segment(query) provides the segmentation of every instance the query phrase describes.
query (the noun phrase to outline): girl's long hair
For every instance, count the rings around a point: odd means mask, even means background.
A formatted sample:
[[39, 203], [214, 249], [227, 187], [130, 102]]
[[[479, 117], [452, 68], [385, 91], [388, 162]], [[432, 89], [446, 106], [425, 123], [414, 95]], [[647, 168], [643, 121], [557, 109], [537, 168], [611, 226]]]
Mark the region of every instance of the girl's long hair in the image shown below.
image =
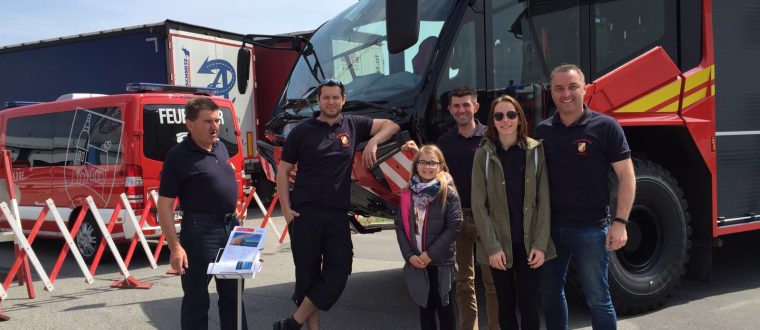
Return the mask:
[[491, 103], [487, 128], [485, 136], [489, 141], [495, 144], [498, 144], [499, 138], [499, 134], [495, 125], [494, 113], [496, 105], [503, 102], [511, 103], [514, 107], [518, 115], [518, 119], [517, 140], [523, 143], [523, 145], [527, 145], [527, 120], [524, 112], [519, 102], [509, 95], [502, 95], [497, 98]]
[[441, 150], [435, 145], [430, 144], [426, 145], [423, 145], [415, 156], [412, 165], [412, 175], [419, 175], [417, 168], [420, 155], [426, 153], [434, 155], [440, 164], [440, 170], [436, 177], [439, 181], [441, 185], [438, 193], [441, 195], [443, 208], [445, 208], [447, 199], [449, 184], [454, 184], [450, 174], [449, 175], [449, 170], [443, 154]]

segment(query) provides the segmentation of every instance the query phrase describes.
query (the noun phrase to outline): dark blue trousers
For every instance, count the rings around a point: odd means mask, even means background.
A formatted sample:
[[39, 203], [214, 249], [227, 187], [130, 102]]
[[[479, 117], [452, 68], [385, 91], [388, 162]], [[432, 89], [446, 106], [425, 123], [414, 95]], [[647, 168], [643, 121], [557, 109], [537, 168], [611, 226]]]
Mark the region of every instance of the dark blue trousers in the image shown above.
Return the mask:
[[[187, 253], [189, 267], [181, 278], [182, 287], [184, 292], [181, 310], [181, 329], [208, 329], [208, 311], [210, 304], [208, 285], [213, 276], [207, 275], [208, 264], [214, 261], [220, 248], [224, 247], [230, 233], [235, 225], [239, 225], [239, 221], [233, 217], [222, 219], [215, 217], [193, 214], [186, 214], [182, 221], [182, 229], [180, 233], [180, 243]], [[215, 279], [218, 296], [218, 304], [220, 324], [221, 329], [237, 329], [237, 279]], [[243, 329], [247, 329], [245, 311], [243, 307]]]

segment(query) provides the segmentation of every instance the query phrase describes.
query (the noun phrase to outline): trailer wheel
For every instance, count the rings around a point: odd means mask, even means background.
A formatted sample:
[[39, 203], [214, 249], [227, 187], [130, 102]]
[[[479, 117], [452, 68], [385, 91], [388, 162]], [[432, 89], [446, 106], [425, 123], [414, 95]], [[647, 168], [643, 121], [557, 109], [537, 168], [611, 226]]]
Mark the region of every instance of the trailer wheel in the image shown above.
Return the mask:
[[93, 216], [88, 212], [87, 216], [83, 220], [81, 225], [74, 238], [76, 246], [85, 262], [89, 264], [94, 260], [96, 251], [102, 239], [102, 234], [95, 221]]
[[[685, 265], [689, 259], [688, 250], [691, 246], [690, 238], [691, 234], [690, 219], [684, 195], [677, 182], [663, 167], [650, 161], [634, 159], [634, 165], [637, 183], [635, 200], [630, 216], [631, 224], [627, 227], [628, 241], [624, 247], [610, 255], [609, 282], [612, 298], [618, 312], [625, 314], [638, 314], [661, 307], [680, 283], [682, 276], [685, 272]], [[611, 177], [611, 203], [613, 211], [616, 203], [617, 181], [614, 173]]]

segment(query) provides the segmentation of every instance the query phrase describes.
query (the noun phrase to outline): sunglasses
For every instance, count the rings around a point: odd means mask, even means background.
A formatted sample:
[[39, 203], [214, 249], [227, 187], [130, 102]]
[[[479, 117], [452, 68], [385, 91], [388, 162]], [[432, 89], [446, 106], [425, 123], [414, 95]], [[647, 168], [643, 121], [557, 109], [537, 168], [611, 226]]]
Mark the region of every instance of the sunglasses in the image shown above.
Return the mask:
[[339, 80], [335, 79], [325, 79], [320, 82], [319, 86], [338, 86], [343, 87], [343, 83]]
[[517, 118], [518, 115], [516, 111], [509, 111], [505, 113], [499, 112], [492, 113], [495, 121], [500, 121], [504, 119], [506, 113], [506, 117], [509, 119], [513, 119]]

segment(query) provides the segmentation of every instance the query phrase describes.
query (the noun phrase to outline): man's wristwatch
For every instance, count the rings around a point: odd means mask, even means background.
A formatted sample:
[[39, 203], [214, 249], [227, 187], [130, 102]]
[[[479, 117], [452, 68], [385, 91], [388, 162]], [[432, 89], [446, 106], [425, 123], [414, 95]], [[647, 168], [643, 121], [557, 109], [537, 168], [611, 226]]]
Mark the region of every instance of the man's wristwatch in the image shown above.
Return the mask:
[[613, 220], [614, 222], [618, 222], [623, 224], [627, 226], [628, 225], [630, 224], [630, 221], [619, 217], [614, 217]]

